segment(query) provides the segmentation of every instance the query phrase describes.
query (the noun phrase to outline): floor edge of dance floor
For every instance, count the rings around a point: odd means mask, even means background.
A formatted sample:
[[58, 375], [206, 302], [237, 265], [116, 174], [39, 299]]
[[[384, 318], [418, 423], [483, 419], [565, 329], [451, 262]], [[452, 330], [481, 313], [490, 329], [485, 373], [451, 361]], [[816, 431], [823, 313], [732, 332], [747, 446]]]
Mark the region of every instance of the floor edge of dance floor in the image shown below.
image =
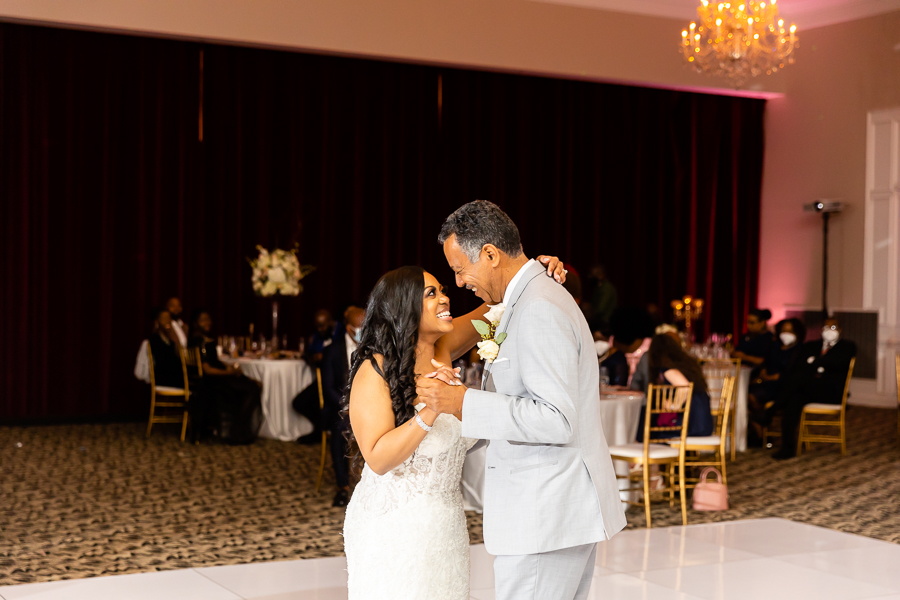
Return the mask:
[[[629, 599], [679, 600], [712, 599], [743, 600], [808, 598], [843, 600], [872, 598], [900, 600], [900, 545], [848, 533], [777, 518], [766, 518], [663, 528], [624, 531], [599, 546], [590, 600]], [[290, 600], [346, 600], [346, 560], [341, 557], [263, 562], [88, 578], [0, 587], [2, 600]], [[471, 600], [494, 600], [492, 559], [481, 544], [471, 545], [472, 561]]]

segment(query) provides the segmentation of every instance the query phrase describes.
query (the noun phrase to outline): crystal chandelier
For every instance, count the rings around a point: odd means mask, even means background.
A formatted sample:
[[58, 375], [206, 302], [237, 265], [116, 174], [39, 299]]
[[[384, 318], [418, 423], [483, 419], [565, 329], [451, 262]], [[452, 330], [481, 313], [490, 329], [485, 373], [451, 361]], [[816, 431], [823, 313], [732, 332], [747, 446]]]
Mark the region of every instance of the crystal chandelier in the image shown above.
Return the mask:
[[699, 18], [697, 22], [690, 23], [689, 29], [682, 31], [682, 51], [690, 66], [699, 72], [728, 78], [736, 87], [742, 86], [747, 80], [763, 73], [770, 74], [794, 62], [794, 50], [800, 45], [795, 25], [791, 24], [786, 30], [784, 20], [779, 18], [775, 0], [768, 3], [751, 0], [747, 2], [710, 4], [709, 0], [702, 0], [697, 10]]

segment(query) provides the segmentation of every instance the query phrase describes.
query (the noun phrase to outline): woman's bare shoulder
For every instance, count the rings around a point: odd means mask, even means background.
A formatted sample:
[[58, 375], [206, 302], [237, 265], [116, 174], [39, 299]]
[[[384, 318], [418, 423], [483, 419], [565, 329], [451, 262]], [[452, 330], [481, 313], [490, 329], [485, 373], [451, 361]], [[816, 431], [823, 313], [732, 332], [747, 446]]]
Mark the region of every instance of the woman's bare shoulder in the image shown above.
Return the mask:
[[384, 360], [383, 355], [376, 354], [371, 357], [379, 367], [377, 371], [372, 363], [372, 360], [364, 360], [360, 365], [354, 377], [353, 382], [353, 386], [361, 385], [368, 386], [379, 383], [382, 385], [386, 384], [383, 377], [383, 364]]

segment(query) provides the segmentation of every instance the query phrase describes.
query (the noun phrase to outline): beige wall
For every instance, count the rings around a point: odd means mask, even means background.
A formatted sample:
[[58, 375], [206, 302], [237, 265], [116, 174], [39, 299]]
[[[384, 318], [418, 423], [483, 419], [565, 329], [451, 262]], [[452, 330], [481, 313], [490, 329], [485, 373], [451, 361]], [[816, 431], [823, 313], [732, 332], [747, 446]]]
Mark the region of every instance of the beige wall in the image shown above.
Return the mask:
[[870, 110], [900, 106], [900, 52], [893, 50], [900, 41], [900, 12], [812, 30], [804, 34], [802, 51], [796, 64], [784, 71], [785, 96], [768, 102], [766, 128], [766, 150], [762, 210], [760, 305], [771, 308], [778, 317], [785, 304], [821, 305], [821, 216], [802, 212], [802, 204], [820, 198], [840, 198], [848, 205], [846, 211], [832, 219], [829, 252], [829, 303], [832, 308], [862, 308], [863, 297], [866, 148], [867, 114]]
[[[686, 69], [676, 49], [684, 21], [632, 15], [522, 0], [455, 0], [448, 2], [413, 0], [382, 0], [378, 3], [343, 0], [0, 0], [0, 18], [110, 30], [204, 39], [323, 52], [682, 88], [723, 85]], [[819, 266], [821, 258], [820, 219], [801, 211], [801, 204], [823, 197], [839, 197], [849, 204], [848, 210], [832, 221], [831, 305], [835, 307], [861, 307], [862, 301], [866, 112], [873, 109], [900, 105], [900, 54], [892, 49], [900, 42], [900, 11], [895, 13], [801, 32], [802, 45], [797, 63], [775, 76], [761, 78], [757, 85], [764, 92], [785, 92], [785, 96], [770, 100], [767, 121], [767, 145], [762, 213], [760, 303], [779, 314], [785, 304], [815, 305], [821, 302]]]
[[[166, 35], [343, 54], [601, 80], [676, 87], [724, 85], [685, 69], [678, 51], [680, 32], [692, 16], [688, 13], [683, 20], [649, 17], [523, 0], [381, 0], [377, 2], [349, 0], [127, 0], [0, 0], [0, 18], [111, 30]], [[780, 92], [780, 77], [766, 79], [761, 91]]]

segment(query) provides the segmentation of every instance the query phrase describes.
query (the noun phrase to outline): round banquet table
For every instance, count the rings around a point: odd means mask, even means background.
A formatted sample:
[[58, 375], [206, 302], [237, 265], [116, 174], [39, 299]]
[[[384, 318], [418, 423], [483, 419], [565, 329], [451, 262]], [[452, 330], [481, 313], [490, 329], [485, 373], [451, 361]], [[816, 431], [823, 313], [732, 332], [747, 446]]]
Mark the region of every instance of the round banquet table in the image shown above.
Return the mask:
[[[608, 391], [600, 394], [600, 424], [608, 446], [625, 444], [635, 441], [644, 397], [643, 393], [632, 391]], [[479, 512], [483, 512], [483, 494], [485, 459], [486, 448], [483, 446], [468, 453], [464, 465], [461, 483], [465, 509]], [[628, 465], [619, 461], [614, 463], [618, 475], [628, 475]], [[627, 488], [629, 484], [628, 479], [619, 479], [620, 488]], [[621, 492], [623, 499], [629, 499], [629, 493]]]
[[260, 437], [285, 441], [293, 441], [312, 432], [314, 428], [310, 421], [292, 409], [292, 401], [298, 393], [313, 383], [315, 378], [312, 370], [305, 361], [290, 359], [259, 359], [222, 357], [223, 362], [237, 363], [244, 375], [262, 383], [262, 399], [263, 422], [259, 433]]

